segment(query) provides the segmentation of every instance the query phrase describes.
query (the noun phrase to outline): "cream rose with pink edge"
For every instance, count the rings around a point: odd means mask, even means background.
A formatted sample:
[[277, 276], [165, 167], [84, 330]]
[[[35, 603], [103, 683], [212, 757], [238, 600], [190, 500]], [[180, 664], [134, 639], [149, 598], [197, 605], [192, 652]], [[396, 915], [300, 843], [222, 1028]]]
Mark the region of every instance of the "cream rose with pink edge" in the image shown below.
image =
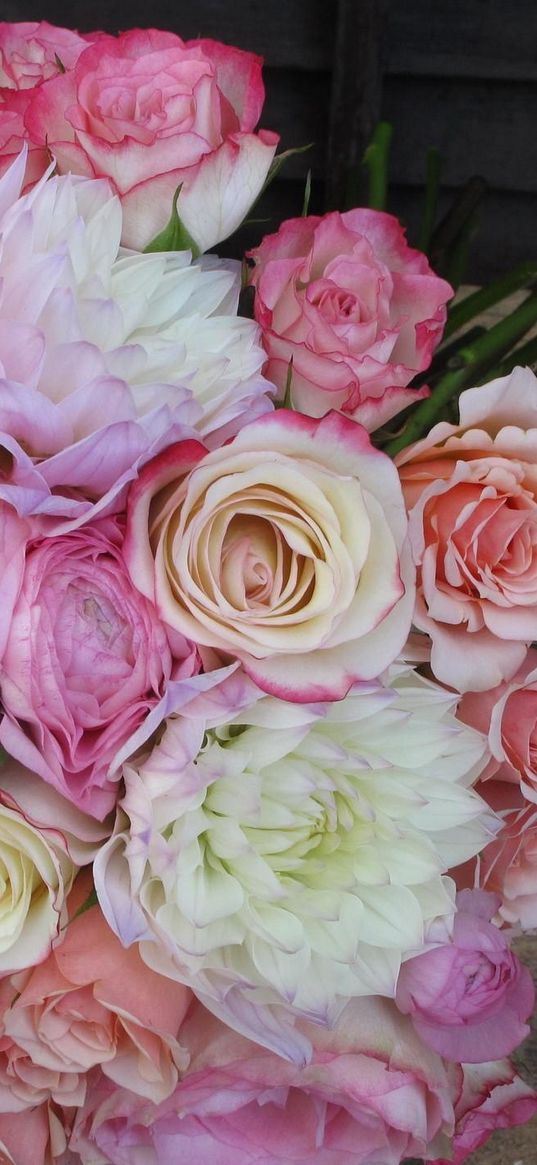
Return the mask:
[[414, 596], [414, 572], [406, 542], [406, 514], [396, 469], [388, 457], [373, 447], [363, 427], [334, 413], [318, 421], [284, 409], [245, 426], [231, 444], [209, 453], [199, 441], [180, 441], [147, 464], [129, 493], [125, 557], [134, 583], [156, 605], [162, 620], [194, 642], [242, 662], [244, 669], [262, 689], [292, 702], [341, 699], [356, 680], [374, 678], [398, 656], [409, 632]]

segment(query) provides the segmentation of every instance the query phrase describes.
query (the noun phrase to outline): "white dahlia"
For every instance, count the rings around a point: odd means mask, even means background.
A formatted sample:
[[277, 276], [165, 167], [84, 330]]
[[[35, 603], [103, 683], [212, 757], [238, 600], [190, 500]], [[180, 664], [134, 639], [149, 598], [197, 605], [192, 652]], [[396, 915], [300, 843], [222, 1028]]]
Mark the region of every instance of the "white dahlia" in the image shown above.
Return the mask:
[[489, 841], [494, 825], [489, 809], [470, 787], [487, 759], [484, 737], [454, 719], [452, 695], [407, 670], [393, 678], [391, 687], [360, 684], [342, 701], [328, 705], [291, 705], [257, 692], [236, 675], [171, 721], [149, 756], [124, 766], [126, 791], [115, 834], [95, 861], [98, 893], [109, 922], [125, 944], [141, 939], [141, 955], [151, 967], [189, 984], [206, 1005], [232, 1026], [293, 1059], [305, 1050], [289, 1022], [296, 1013], [323, 1024], [333, 1024], [347, 1000], [358, 995], [393, 995], [401, 960], [425, 947], [428, 923], [442, 916], [449, 926], [454, 912], [454, 885], [444, 872], [477, 852]]
[[[25, 167], [23, 155], [0, 181], [0, 442], [11, 457], [11, 472], [3, 496], [15, 501], [19, 511], [43, 511], [77, 516], [85, 507], [73, 497], [73, 489], [92, 499], [101, 497], [143, 460], [192, 426], [209, 441], [220, 441], [271, 406], [266, 393], [271, 387], [260, 374], [264, 359], [257, 324], [236, 315], [240, 285], [239, 265], [209, 257], [192, 265], [189, 252], [142, 254], [121, 250], [122, 210], [105, 181], [69, 176], [43, 179], [28, 195], [16, 198]], [[65, 500], [50, 499], [51, 490]]]

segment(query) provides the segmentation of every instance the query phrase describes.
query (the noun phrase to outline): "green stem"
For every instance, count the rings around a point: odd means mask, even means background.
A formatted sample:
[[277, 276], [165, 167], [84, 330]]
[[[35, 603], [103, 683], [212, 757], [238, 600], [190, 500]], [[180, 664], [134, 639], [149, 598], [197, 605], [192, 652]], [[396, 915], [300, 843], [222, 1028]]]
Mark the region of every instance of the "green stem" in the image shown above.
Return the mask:
[[497, 362], [502, 357], [537, 323], [537, 294], [532, 294], [512, 313], [470, 344], [460, 349], [459, 354], [461, 367], [446, 373], [438, 382], [432, 394], [418, 405], [401, 433], [385, 446], [385, 452], [392, 457], [402, 449], [428, 432], [453, 396], [457, 395]]
[[427, 252], [433, 232], [436, 217], [440, 185], [440, 181], [442, 166], [442, 158], [437, 148], [433, 147], [427, 151], [426, 182], [424, 203], [417, 246], [420, 251]]
[[447, 338], [480, 314], [521, 288], [531, 287], [537, 278], [537, 262], [524, 262], [488, 286], [469, 295], [450, 309], [443, 338]]
[[365, 151], [363, 160], [368, 173], [369, 184], [368, 189], [368, 206], [373, 209], [384, 210], [387, 202], [388, 172], [388, 163], [391, 141], [393, 133], [393, 126], [387, 122], [380, 122], [375, 129], [370, 143]]
[[495, 376], [504, 376], [510, 374], [516, 366], [529, 366], [537, 363], [537, 337], [533, 337], [523, 345], [511, 352], [495, 369]]

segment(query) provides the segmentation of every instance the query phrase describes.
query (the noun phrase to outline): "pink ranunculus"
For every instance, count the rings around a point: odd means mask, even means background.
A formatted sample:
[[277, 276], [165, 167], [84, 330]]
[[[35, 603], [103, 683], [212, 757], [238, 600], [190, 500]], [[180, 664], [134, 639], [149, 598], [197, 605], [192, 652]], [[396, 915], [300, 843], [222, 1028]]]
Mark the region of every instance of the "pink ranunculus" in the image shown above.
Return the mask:
[[364, 428], [335, 413], [316, 421], [289, 410], [279, 410], [245, 426], [228, 446], [209, 452], [198, 442], [182, 441], [146, 464], [129, 495], [125, 554], [134, 584], [155, 603], [163, 621], [193, 641], [239, 661], [261, 689], [295, 702], [341, 699], [356, 680], [376, 677], [399, 654], [408, 632], [413, 599], [413, 571], [408, 569], [404, 511], [396, 471], [390, 459], [373, 447]]
[[[14, 582], [9, 593], [12, 615], [0, 669], [0, 688], [5, 714], [0, 727], [0, 741], [8, 752], [88, 813], [102, 819], [114, 805], [118, 783], [108, 774], [113, 757], [160, 700], [171, 671], [171, 656], [167, 636], [152, 605], [132, 586], [122, 556], [122, 532], [119, 522], [111, 517], [58, 537], [28, 540], [24, 564], [18, 553], [19, 594], [13, 601]], [[8, 539], [1, 570], [11, 568]]]
[[459, 893], [451, 943], [442, 943], [403, 964], [398, 982], [396, 1000], [398, 1007], [411, 1017], [419, 1037], [445, 1059], [456, 1062], [479, 1063], [490, 1057], [498, 1059], [512, 1052], [530, 1031], [525, 1019], [532, 1013], [535, 995], [531, 975], [509, 948], [505, 935], [490, 921], [500, 902], [494, 895], [468, 889]]
[[103, 1080], [90, 1087], [87, 1104], [78, 1114], [70, 1147], [79, 1152], [85, 1165], [101, 1160], [123, 1165], [139, 1159], [146, 1165], [260, 1165], [370, 1165], [398, 1165], [403, 1157], [441, 1151], [452, 1127], [453, 1113], [447, 1076], [442, 1061], [419, 1042], [409, 1022], [398, 1014], [393, 1004], [369, 997], [349, 1004], [334, 1031], [304, 1023], [315, 1048], [311, 1064], [295, 1066], [230, 1030], [195, 1003], [179, 1035], [191, 1055], [191, 1064], [175, 1093], [155, 1110], [140, 1105], [139, 1099], [119, 1091], [113, 1096]]
[[498, 1061], [472, 1065], [462, 1064], [463, 1079], [455, 1106], [456, 1123], [453, 1141], [453, 1154], [448, 1158], [436, 1158], [430, 1165], [461, 1165], [497, 1130], [510, 1128], [527, 1122], [537, 1113], [537, 1093], [521, 1079], [512, 1063], [507, 1058]]
[[414, 620], [417, 627], [432, 637], [431, 668], [441, 681], [462, 692], [487, 690], [512, 677], [524, 660], [530, 642], [537, 637], [537, 379], [529, 369], [516, 368], [510, 375], [461, 394], [459, 426], [440, 421], [424, 439], [407, 448], [396, 458], [409, 514], [409, 530], [418, 576], [418, 590]]
[[414, 376], [428, 367], [443, 330], [451, 287], [433, 273], [424, 255], [408, 246], [401, 226], [394, 216], [368, 209], [357, 209], [346, 212], [289, 220], [249, 255], [256, 260], [251, 279], [255, 287], [255, 316], [261, 326], [268, 359], [267, 374], [283, 394], [289, 385], [293, 406], [307, 415], [319, 417], [336, 408], [373, 431], [429, 391], [407, 388]]
[[185, 1070], [189, 1059], [176, 1038], [191, 999], [189, 989], [164, 979], [144, 965], [136, 947], [126, 950], [108, 927], [97, 905], [75, 916], [91, 889], [91, 879], [79, 877], [69, 900], [70, 920], [59, 943], [41, 965], [1, 981], [0, 1062], [0, 1113], [22, 1111], [50, 1099], [64, 1107], [80, 1106], [85, 1100], [87, 1072], [97, 1064], [112, 1081], [157, 1104], [173, 1092], [177, 1084], [179, 1069]]
[[34, 94], [25, 119], [30, 141], [43, 145], [46, 141], [61, 173], [70, 171], [88, 176], [108, 177], [122, 201], [124, 216], [123, 243], [140, 250], [168, 224], [174, 193], [181, 186], [178, 209], [182, 222], [200, 250], [206, 250], [236, 230], [264, 185], [277, 144], [278, 136], [267, 131], [254, 132], [264, 101], [260, 59], [252, 54], [209, 40], [183, 42], [176, 34], [150, 29], [134, 29], [115, 37], [102, 36], [81, 54], [73, 71], [56, 78]]

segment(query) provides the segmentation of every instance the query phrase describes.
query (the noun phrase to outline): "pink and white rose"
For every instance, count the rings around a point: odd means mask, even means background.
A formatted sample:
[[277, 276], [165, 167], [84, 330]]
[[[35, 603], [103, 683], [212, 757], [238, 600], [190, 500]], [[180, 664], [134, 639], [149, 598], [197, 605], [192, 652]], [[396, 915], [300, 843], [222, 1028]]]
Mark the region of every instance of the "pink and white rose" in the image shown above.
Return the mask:
[[[82, 38], [74, 31], [51, 25], [47, 21], [35, 22], [0, 22], [0, 175], [16, 159], [28, 137], [24, 117], [34, 88], [72, 68], [81, 52], [88, 47], [88, 38]], [[29, 147], [24, 183], [25, 190], [34, 184], [49, 167], [50, 155], [45, 144], [32, 143]]]
[[125, 554], [134, 584], [155, 604], [162, 619], [187, 638], [237, 660], [262, 689], [293, 701], [329, 700], [342, 698], [355, 680], [375, 677], [395, 659], [408, 634], [413, 600], [413, 572], [406, 544], [406, 520], [396, 471], [390, 459], [373, 447], [364, 429], [335, 412], [319, 421], [282, 409], [244, 427], [231, 444], [211, 452], [193, 440], [178, 443], [146, 465], [129, 493]]
[[73, 68], [82, 51], [88, 47], [89, 36], [81, 37], [76, 31], [50, 24], [46, 21], [36, 22], [0, 22], [0, 89], [26, 90], [31, 89]]
[[454, 873], [458, 884], [467, 886], [475, 884], [497, 895], [500, 900], [498, 921], [525, 931], [530, 931], [537, 927], [537, 806], [524, 798], [518, 785], [506, 781], [493, 779], [480, 782], [477, 789], [502, 820], [502, 827], [498, 834], [481, 852], [476, 862], [467, 863]]
[[345, 1165], [370, 1165], [374, 1160], [386, 1165], [398, 1165], [405, 1156], [437, 1153], [452, 1127], [453, 1113], [445, 1070], [441, 1060], [419, 1042], [408, 1021], [398, 1014], [394, 1005], [370, 998], [349, 1005], [336, 1029], [329, 1031], [303, 1023], [316, 1048], [310, 1065], [294, 1066], [231, 1031], [197, 1005], [190, 1012], [180, 1034], [191, 1056], [190, 1067], [173, 1097], [151, 1111], [130, 1094], [110, 1093], [104, 1081], [96, 1081], [77, 1117], [70, 1147], [80, 1153], [84, 1165], [105, 1162], [128, 1165], [138, 1156], [145, 1165], [262, 1165]]
[[452, 287], [433, 273], [424, 255], [408, 246], [401, 224], [393, 216], [367, 208], [285, 221], [276, 234], [270, 235], [249, 256], [256, 261], [251, 278], [255, 288], [255, 316], [261, 326], [267, 357], [267, 375], [279, 388], [282, 398], [288, 386], [294, 408], [316, 418], [335, 408], [373, 430], [429, 392], [406, 387], [416, 374], [428, 368], [446, 322], [446, 301], [452, 296]]
[[399, 1008], [411, 1017], [419, 1037], [445, 1059], [456, 1062], [480, 1063], [488, 1056], [500, 1058], [511, 1053], [529, 1033], [527, 1019], [533, 1009], [535, 994], [530, 973], [510, 949], [506, 937], [490, 920], [496, 912], [500, 900], [495, 895], [467, 889], [459, 894], [451, 939], [408, 961], [402, 967], [397, 986], [396, 1002]]
[[431, 668], [441, 681], [462, 692], [487, 690], [512, 677], [524, 660], [530, 642], [537, 637], [537, 379], [529, 369], [516, 368], [509, 376], [461, 393], [459, 426], [440, 421], [424, 439], [407, 448], [396, 458], [409, 514], [409, 533], [419, 577], [414, 621], [417, 627], [430, 635], [432, 641]]
[[264, 100], [260, 57], [210, 40], [183, 41], [174, 34], [153, 29], [133, 29], [116, 37], [101, 36], [80, 55], [73, 71], [63, 74], [36, 91], [24, 117], [30, 141], [40, 145], [47, 143], [60, 171], [109, 178], [122, 203], [124, 217], [122, 241], [124, 245], [141, 251], [166, 225], [171, 215], [174, 193], [181, 187], [178, 208], [182, 223], [201, 252], [210, 248], [237, 229], [264, 185], [279, 138], [269, 131], [255, 131]]

